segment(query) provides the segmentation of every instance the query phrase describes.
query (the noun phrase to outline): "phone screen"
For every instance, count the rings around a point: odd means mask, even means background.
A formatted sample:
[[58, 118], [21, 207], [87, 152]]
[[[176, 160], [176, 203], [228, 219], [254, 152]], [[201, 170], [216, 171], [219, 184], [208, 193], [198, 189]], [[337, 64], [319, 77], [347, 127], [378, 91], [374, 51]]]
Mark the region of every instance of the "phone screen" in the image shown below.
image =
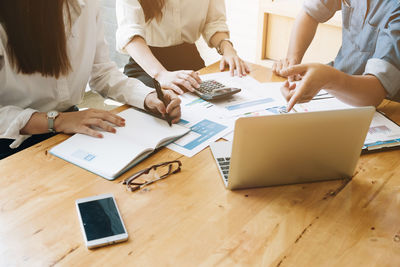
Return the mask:
[[125, 231], [120, 217], [114, 202], [111, 197], [97, 200], [80, 203], [78, 205], [87, 239], [89, 241], [125, 233]]

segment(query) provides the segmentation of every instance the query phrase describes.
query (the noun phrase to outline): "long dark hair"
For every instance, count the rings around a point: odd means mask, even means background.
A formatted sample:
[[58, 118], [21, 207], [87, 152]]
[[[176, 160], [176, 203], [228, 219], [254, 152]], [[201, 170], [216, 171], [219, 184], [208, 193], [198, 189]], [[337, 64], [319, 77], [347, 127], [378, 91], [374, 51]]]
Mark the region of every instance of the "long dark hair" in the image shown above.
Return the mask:
[[[52, 76], [58, 78], [59, 76], [68, 74], [71, 68], [67, 52], [66, 35], [64, 16], [64, 8], [67, 8], [67, 14], [70, 14], [66, 0], [0, 0], [0, 22], [6, 32], [8, 41], [7, 46], [7, 50], [10, 56], [10, 61], [19, 73], [27, 74], [40, 73], [44, 76]], [[70, 15], [66, 16], [70, 19]]]
[[139, 0], [139, 2], [144, 12], [145, 18], [145, 22], [148, 22], [154, 19], [159, 20], [162, 18], [162, 10], [165, 4], [165, 0]]

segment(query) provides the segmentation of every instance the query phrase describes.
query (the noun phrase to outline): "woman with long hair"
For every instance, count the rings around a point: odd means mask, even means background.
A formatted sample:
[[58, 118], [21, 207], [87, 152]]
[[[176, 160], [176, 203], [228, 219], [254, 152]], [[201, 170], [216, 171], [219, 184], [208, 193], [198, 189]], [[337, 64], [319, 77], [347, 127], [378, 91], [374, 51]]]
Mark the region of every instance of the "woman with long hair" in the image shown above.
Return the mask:
[[88, 80], [92, 90], [121, 102], [163, 114], [168, 113], [176, 123], [180, 116], [180, 99], [171, 91], [166, 91], [165, 95], [169, 104], [166, 108], [152, 89], [135, 79], [131, 79], [119, 72], [115, 64], [109, 60], [107, 45], [104, 40], [102, 23], [100, 19], [98, 1], [94, 0], [15, 0], [11, 1], [0, 1], [0, 159], [19, 151], [51, 136], [56, 132], [71, 133], [81, 133], [97, 137], [103, 137], [94, 127], [110, 132], [116, 132], [115, 126], [124, 126], [124, 119], [110, 112], [93, 109], [83, 111], [69, 112], [76, 110], [75, 106], [82, 100]]
[[225, 5], [224, 0], [187, 0], [183, 1], [169, 0], [117, 0], [116, 4], [118, 24], [117, 37], [117, 51], [131, 55], [129, 62], [125, 67], [125, 74], [139, 79], [147, 85], [152, 87], [152, 78], [158, 80], [163, 87], [173, 90], [179, 94], [183, 93], [183, 89], [191, 91], [199, 87], [200, 79], [196, 71], [204, 66], [204, 62], [197, 49], [195, 43], [202, 35], [210, 47], [215, 47], [222, 56], [220, 66], [221, 72], [227, 65], [232, 75], [236, 72], [238, 76], [246, 75], [249, 71], [247, 64], [239, 58], [229, 38], [229, 30], [226, 23]]

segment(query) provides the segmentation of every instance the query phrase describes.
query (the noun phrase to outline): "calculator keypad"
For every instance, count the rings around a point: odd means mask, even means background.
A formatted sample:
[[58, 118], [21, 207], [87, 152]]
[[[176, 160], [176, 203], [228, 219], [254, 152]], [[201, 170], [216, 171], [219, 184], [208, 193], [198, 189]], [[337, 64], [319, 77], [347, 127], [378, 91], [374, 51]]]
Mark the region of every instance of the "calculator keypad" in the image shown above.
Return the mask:
[[227, 87], [222, 84], [214, 80], [206, 80], [201, 83], [200, 88], [196, 89], [200, 92], [204, 94], [208, 94], [213, 92], [213, 90], [222, 88]]

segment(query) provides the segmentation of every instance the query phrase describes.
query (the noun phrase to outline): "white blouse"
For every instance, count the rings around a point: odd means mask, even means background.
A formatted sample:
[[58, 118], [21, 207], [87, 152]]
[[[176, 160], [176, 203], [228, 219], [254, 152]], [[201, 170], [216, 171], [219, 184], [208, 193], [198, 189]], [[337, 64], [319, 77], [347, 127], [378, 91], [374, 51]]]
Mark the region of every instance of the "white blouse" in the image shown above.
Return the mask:
[[149, 23], [145, 23], [145, 18], [143, 10], [138, 0], [116, 0], [116, 11], [118, 23], [118, 29], [116, 34], [117, 50], [122, 53], [128, 53], [125, 49], [134, 36], [140, 36], [144, 38], [149, 46], [161, 47], [165, 47], [177, 45], [184, 43], [193, 43], [197, 41], [201, 34], [211, 48], [210, 39], [216, 32], [230, 32], [226, 23], [226, 13], [224, 0], [165, 0], [162, 19], [158, 22], [155, 18]]
[[0, 24], [0, 138], [16, 139], [9, 147], [16, 148], [30, 135], [21, 135], [20, 131], [26, 124], [34, 112], [46, 112], [51, 110], [64, 111], [82, 101], [86, 86], [89, 80], [91, 89], [99, 93], [103, 96], [108, 96], [118, 101], [142, 108], [146, 95], [153, 91], [138, 80], [128, 78], [118, 70], [116, 64], [109, 59], [108, 48], [103, 35], [103, 24], [100, 17], [100, 8], [97, 0], [67, 0], [70, 6], [72, 22], [72, 28], [68, 33], [67, 40], [68, 54], [72, 69], [67, 77], [55, 78], [44, 77], [40, 74], [28, 75], [17, 73], [10, 63], [10, 59], [6, 52], [7, 36], [2, 26]]

